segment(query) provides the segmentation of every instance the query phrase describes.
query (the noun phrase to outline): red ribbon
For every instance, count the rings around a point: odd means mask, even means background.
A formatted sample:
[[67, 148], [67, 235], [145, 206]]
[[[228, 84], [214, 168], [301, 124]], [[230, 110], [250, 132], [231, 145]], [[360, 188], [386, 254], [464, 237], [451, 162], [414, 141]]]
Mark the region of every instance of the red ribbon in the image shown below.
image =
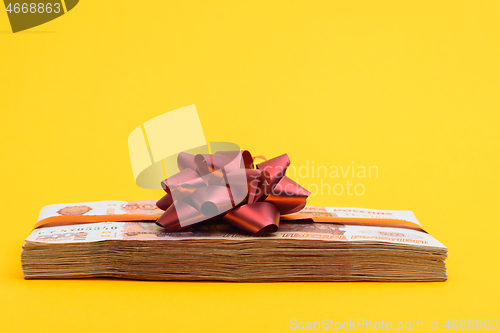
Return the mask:
[[201, 154], [195, 155], [184, 153], [178, 154], [177, 162], [180, 172], [168, 178], [162, 182], [162, 187], [168, 193], [157, 202], [157, 206], [166, 212], [155, 223], [171, 231], [179, 231], [203, 222], [220, 219], [251, 234], [274, 232], [278, 230], [280, 215], [289, 214], [299, 211], [306, 206], [306, 199], [311, 193], [285, 175], [286, 170], [290, 163], [289, 157], [285, 154], [263, 162], [254, 166], [254, 159], [248, 151], [221, 151], [214, 154]]

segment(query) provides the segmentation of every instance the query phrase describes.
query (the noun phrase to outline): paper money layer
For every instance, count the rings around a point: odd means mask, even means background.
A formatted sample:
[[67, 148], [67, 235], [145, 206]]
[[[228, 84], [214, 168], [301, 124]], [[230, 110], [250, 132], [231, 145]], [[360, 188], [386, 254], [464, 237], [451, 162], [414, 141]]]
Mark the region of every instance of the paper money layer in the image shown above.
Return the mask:
[[226, 224], [212, 223], [181, 232], [168, 232], [150, 222], [104, 222], [39, 228], [34, 230], [24, 244], [21, 258], [25, 279], [46, 278], [74, 278], [107, 277], [152, 280], [208, 280], [261, 282], [284, 281], [443, 281], [447, 279], [445, 260], [447, 256], [447, 248], [425, 232], [410, 229], [296, 221], [281, 221], [278, 232], [264, 236], [249, 236]]

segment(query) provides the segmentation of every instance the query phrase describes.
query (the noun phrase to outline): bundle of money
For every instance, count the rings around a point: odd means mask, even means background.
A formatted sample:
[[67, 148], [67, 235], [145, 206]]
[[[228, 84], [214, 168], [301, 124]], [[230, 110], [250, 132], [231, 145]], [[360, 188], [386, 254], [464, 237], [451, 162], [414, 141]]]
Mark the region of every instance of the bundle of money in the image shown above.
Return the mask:
[[[21, 255], [23, 271], [26, 279], [48, 278], [76, 278], [107, 277], [152, 280], [210, 280], [250, 282], [295, 281], [443, 281], [447, 279], [445, 260], [447, 256], [447, 248], [423, 230], [402, 223], [401, 227], [385, 227], [381, 212], [391, 212], [392, 219], [387, 219], [390, 226], [405, 215], [408, 223], [415, 224], [414, 214], [407, 211], [381, 211], [339, 208], [305, 207], [300, 219], [285, 219], [281, 221], [277, 233], [249, 235], [227, 224], [215, 222], [200, 225], [184, 231], [170, 232], [143, 216], [155, 216], [156, 208], [152, 202], [102, 202], [67, 205], [55, 205], [41, 211], [41, 221], [48, 222], [37, 227], [26, 240]], [[123, 221], [126, 215], [134, 216], [133, 221]], [[105, 216], [111, 221], [95, 222]], [[341, 220], [354, 222], [350, 224], [333, 222]], [[376, 224], [370, 216], [377, 215]], [[316, 219], [303, 216], [316, 216], [321, 218]], [[104, 209], [109, 215], [102, 215]], [[95, 215], [89, 215], [93, 210]]]

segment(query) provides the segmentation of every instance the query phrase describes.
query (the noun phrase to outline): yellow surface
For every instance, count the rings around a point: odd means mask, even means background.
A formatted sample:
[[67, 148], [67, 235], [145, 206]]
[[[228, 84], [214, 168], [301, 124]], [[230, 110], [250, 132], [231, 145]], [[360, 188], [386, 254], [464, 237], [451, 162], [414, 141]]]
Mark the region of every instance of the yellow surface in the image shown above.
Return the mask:
[[[3, 180], [0, 195], [2, 226], [0, 273], [0, 331], [5, 332], [226, 332], [290, 331], [290, 319], [304, 321], [364, 319], [395, 322], [439, 320], [441, 326], [446, 319], [490, 319], [500, 317], [498, 190], [500, 186], [499, 175], [500, 1], [152, 1], [110, 1], [82, 0], [71, 12], [51, 22], [19, 34], [11, 34], [6, 14], [0, 13], [0, 47], [1, 173]], [[35, 222], [40, 208], [46, 204], [113, 199], [121, 200], [159, 198], [163, 191], [139, 189], [134, 183], [127, 148], [127, 136], [136, 127], [159, 114], [194, 103], [197, 107], [208, 141], [229, 141], [268, 157], [288, 152], [294, 165], [354, 166], [378, 166], [378, 178], [325, 178], [324, 183], [363, 183], [364, 195], [314, 195], [310, 204], [413, 210], [426, 229], [449, 248], [448, 283], [277, 283], [273, 284], [173, 283], [107, 280], [24, 281], [20, 263], [21, 245]], [[303, 184], [321, 184], [320, 177], [301, 177]]]

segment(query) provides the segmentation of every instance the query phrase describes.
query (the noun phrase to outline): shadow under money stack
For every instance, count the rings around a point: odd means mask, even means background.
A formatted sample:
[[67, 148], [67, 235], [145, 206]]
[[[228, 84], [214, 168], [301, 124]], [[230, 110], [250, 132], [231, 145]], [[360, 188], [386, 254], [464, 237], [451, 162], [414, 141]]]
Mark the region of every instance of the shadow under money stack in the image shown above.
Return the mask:
[[[365, 223], [359, 218], [351, 224], [321, 222], [321, 216], [340, 220], [349, 221], [342, 214], [358, 214], [379, 216], [384, 213], [409, 220], [414, 218], [413, 213], [406, 211], [392, 211], [358, 210], [351, 208], [307, 207], [287, 220], [282, 218], [277, 232], [260, 235], [250, 235], [228, 224], [216, 221], [204, 224], [182, 231], [170, 232], [150, 221], [144, 221], [146, 216], [156, 219], [159, 213], [153, 201], [124, 202], [118, 201], [99, 202], [49, 206], [42, 208], [41, 217], [57, 212], [61, 216], [66, 216], [71, 225], [45, 225], [34, 230], [24, 244], [21, 258], [25, 279], [38, 279], [108, 277], [147, 280], [207, 280], [260, 282], [281, 281], [443, 281], [447, 279], [445, 260], [447, 256], [447, 248], [420, 228], [370, 225], [372, 220], [366, 218]], [[94, 212], [92, 223], [88, 223], [86, 216], [90, 211]], [[98, 222], [101, 216], [106, 216], [108, 221]], [[125, 215], [129, 220], [142, 219], [135, 221], [122, 221]]]

